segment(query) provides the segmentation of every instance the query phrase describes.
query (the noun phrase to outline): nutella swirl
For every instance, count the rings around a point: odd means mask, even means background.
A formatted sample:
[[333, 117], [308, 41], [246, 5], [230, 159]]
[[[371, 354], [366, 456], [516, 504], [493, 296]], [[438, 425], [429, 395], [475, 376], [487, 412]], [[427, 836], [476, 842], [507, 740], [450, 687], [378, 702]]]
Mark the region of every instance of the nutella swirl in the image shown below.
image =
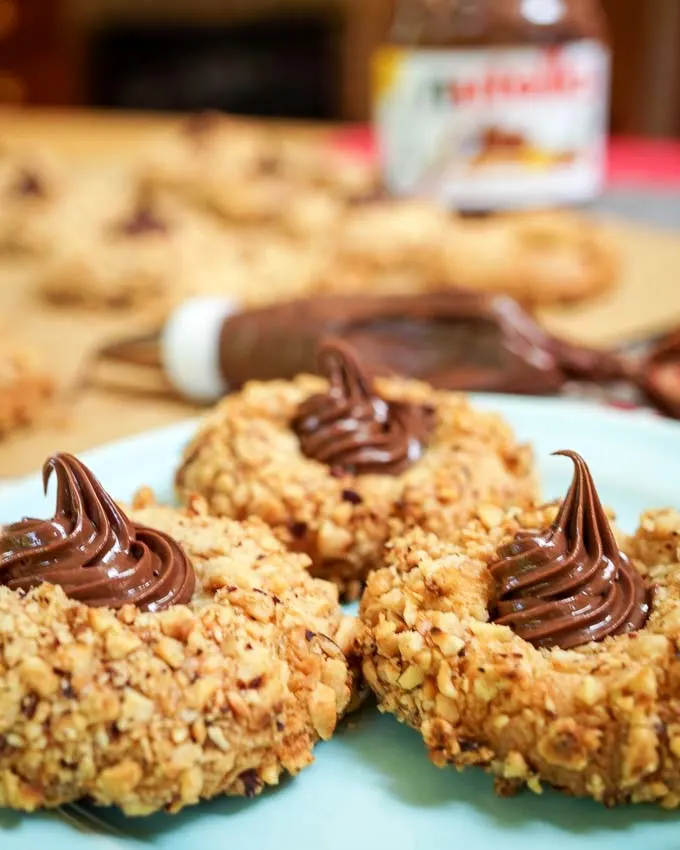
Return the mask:
[[645, 624], [650, 612], [648, 593], [642, 578], [618, 546], [585, 461], [575, 452], [563, 451], [556, 454], [571, 458], [575, 465], [575, 474], [567, 495], [552, 526], [545, 531], [521, 531], [514, 540], [499, 550], [499, 560], [489, 568], [498, 588], [495, 623], [510, 626], [521, 637], [538, 647], [559, 647], [566, 649], [639, 629]]
[[130, 603], [153, 613], [175, 604], [186, 604], [191, 600], [195, 584], [194, 569], [178, 543], [162, 532], [131, 522], [88, 469], [72, 455], [58, 454], [47, 461], [43, 468], [43, 483], [46, 491], [53, 470], [57, 478], [56, 516], [49, 520], [28, 518], [8, 526], [0, 527], [0, 584], [15, 590], [28, 591], [44, 582], [61, 586], [68, 597], [91, 606], [117, 608]]
[[330, 381], [327, 392], [312, 396], [301, 404], [293, 423], [304, 455], [331, 466], [355, 474], [383, 474], [398, 475], [420, 458], [433, 424], [433, 408], [405, 402], [386, 401], [374, 394], [371, 382], [352, 348], [338, 339], [330, 339], [320, 346], [318, 356], [319, 371]]

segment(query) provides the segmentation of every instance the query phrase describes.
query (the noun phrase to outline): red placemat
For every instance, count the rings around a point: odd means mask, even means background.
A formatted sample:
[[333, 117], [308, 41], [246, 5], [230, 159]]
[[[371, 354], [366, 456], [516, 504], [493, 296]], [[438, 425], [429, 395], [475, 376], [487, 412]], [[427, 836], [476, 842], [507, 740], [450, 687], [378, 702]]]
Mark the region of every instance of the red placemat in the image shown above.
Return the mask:
[[610, 183], [617, 185], [625, 184], [664, 187], [675, 191], [680, 190], [680, 141], [643, 139], [624, 137], [613, 137], [609, 147], [609, 175]]
[[[608, 172], [610, 185], [617, 186], [632, 185], [680, 190], [680, 141], [647, 139], [628, 137], [615, 137], [610, 140]], [[338, 132], [334, 140], [335, 147], [359, 156], [373, 158], [376, 154], [375, 142], [371, 128], [367, 126], [356, 126]]]

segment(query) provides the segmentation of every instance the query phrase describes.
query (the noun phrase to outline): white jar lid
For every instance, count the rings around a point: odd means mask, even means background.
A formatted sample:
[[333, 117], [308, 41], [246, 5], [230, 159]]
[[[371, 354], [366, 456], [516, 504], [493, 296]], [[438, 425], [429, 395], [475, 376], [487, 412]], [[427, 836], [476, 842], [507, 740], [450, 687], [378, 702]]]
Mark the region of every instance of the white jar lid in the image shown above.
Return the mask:
[[239, 311], [239, 305], [229, 298], [200, 297], [187, 300], [173, 313], [164, 328], [161, 339], [161, 354], [166, 375], [179, 393], [190, 400], [201, 403], [217, 401], [228, 392], [229, 387], [221, 372], [219, 360], [221, 331], [225, 320]]

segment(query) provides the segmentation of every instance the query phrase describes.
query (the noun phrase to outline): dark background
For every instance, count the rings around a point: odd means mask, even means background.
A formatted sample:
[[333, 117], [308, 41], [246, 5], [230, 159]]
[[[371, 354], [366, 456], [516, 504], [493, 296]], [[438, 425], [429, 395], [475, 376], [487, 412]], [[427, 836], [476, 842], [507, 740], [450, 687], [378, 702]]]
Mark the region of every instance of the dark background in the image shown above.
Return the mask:
[[[383, 33], [392, 0], [0, 0], [0, 104], [84, 106], [172, 111], [211, 107], [248, 115], [289, 118], [364, 121], [370, 116], [368, 70], [371, 53]], [[680, 137], [680, 0], [602, 0], [610, 19], [615, 65], [611, 123], [614, 133]]]

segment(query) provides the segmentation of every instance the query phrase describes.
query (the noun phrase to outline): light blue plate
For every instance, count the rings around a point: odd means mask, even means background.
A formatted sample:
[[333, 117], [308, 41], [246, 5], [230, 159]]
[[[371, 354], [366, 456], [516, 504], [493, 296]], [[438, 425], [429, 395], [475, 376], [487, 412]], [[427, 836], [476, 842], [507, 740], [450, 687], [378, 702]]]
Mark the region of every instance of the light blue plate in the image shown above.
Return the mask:
[[[493, 794], [491, 779], [476, 769], [459, 775], [454, 770], [438, 770], [429, 763], [419, 736], [368, 706], [328, 743], [318, 746], [316, 763], [295, 779], [255, 801], [217, 800], [175, 817], [162, 815], [147, 819], [126, 819], [114, 812], [84, 809], [85, 815], [93, 817], [87, 829], [81, 812], [79, 829], [56, 813], [25, 816], [0, 811], [0, 850], [88, 850], [123, 850], [143, 846], [165, 850], [205, 850], [224, 847], [239, 850], [434, 850], [438, 848], [543, 850], [554, 847], [560, 850], [678, 850], [680, 846], [680, 816], [646, 805], [607, 810], [592, 802], [569, 799], [551, 791], [538, 798], [528, 793], [502, 800]], [[563, 495], [571, 477], [572, 467], [567, 459], [549, 457], [552, 451], [569, 447], [583, 454], [589, 462], [604, 501], [617, 510], [623, 528], [632, 531], [643, 508], [680, 505], [680, 426], [648, 414], [611, 412], [571, 402], [480, 396], [477, 400], [483, 407], [499, 409], [511, 421], [520, 437], [535, 443], [547, 497]], [[195, 424], [187, 423], [96, 450], [83, 456], [115, 497], [127, 500], [141, 483], [151, 484], [160, 498], [171, 498], [172, 470]], [[45, 516], [52, 506], [42, 496], [39, 478], [34, 476], [12, 487], [0, 500], [0, 523], [28, 514]]]

